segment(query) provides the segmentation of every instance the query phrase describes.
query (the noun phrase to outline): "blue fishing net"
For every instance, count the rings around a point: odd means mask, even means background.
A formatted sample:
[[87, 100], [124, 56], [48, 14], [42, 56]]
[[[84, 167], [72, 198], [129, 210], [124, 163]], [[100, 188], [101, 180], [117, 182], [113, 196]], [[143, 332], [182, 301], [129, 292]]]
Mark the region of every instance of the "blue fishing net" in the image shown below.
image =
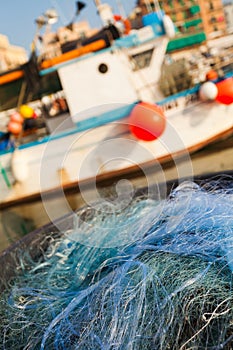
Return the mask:
[[233, 291], [232, 287], [233, 257], [233, 189], [229, 180], [229, 187], [221, 187], [219, 182], [200, 186], [193, 182], [184, 182], [172, 191], [166, 200], [156, 200], [138, 197], [129, 205], [115, 204], [101, 205], [84, 209], [77, 213], [75, 229], [66, 231], [61, 235], [51, 235], [49, 246], [40, 249], [40, 253], [32, 257], [27, 250], [22, 251], [16, 273], [2, 293], [0, 305], [0, 341], [2, 349], [36, 349], [129, 350], [157, 349], [162, 350], [233, 349]]

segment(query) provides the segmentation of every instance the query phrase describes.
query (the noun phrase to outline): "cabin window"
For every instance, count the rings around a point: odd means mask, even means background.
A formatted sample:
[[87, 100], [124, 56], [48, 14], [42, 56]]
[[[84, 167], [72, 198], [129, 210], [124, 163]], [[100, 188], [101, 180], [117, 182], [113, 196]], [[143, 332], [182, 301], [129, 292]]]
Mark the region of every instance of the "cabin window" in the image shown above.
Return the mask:
[[131, 56], [131, 60], [133, 64], [133, 70], [136, 71], [145, 68], [149, 66], [152, 58], [152, 56], [154, 49], [150, 49], [150, 50], [145, 51]]

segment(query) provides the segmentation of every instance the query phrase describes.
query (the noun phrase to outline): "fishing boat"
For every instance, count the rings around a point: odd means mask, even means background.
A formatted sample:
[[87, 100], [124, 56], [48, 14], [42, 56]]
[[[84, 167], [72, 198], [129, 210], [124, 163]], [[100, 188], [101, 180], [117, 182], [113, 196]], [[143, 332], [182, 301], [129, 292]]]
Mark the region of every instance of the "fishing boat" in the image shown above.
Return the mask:
[[[4, 107], [0, 115], [1, 124], [12, 128], [20, 128], [20, 116], [24, 118], [24, 127], [13, 140], [2, 135], [4, 143], [0, 155], [1, 174], [0, 189], [0, 207], [8, 206], [21, 201], [31, 200], [59, 189], [77, 188], [101, 181], [127, 175], [139, 169], [144, 170], [151, 166], [161, 164], [190, 154], [215, 141], [228, 136], [233, 132], [232, 78], [229, 74], [219, 78], [215, 76], [209, 81], [191, 87], [185, 83], [184, 68], [181, 75], [184, 84], [178, 89], [166, 90], [166, 85], [161, 89], [161, 81], [167, 83], [162, 73], [168, 42], [175, 34], [175, 28], [169, 17], [160, 9], [156, 9], [142, 18], [142, 28], [131, 30], [127, 21], [113, 14], [109, 5], [95, 2], [104, 27], [90, 38], [83, 40], [79, 46], [52, 58], [38, 60], [34, 53], [26, 65], [0, 75], [0, 88], [5, 92]], [[120, 18], [121, 26], [117, 26]], [[16, 97], [11, 95], [17, 91]]]

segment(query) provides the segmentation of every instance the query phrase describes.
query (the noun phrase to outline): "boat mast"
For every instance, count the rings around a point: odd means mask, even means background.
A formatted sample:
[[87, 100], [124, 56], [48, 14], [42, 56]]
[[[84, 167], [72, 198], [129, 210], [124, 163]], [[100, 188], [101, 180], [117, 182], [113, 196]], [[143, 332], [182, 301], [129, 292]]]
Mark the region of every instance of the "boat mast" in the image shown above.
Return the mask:
[[105, 3], [101, 3], [101, 0], [94, 0], [96, 7], [97, 7], [98, 13], [101, 19], [104, 26], [109, 26], [107, 25], [115, 23], [114, 17], [111, 6], [109, 4]]
[[101, 1], [99, 0], [94, 0], [95, 3], [97, 8], [101, 5]]

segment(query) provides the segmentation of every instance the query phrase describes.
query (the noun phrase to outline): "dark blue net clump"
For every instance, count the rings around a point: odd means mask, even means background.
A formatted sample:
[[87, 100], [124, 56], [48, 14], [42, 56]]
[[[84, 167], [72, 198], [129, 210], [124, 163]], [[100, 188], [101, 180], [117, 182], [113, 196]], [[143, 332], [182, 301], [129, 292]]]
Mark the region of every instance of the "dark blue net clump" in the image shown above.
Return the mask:
[[[229, 178], [227, 185], [221, 186], [221, 181], [203, 185], [192, 182], [184, 182], [172, 191], [167, 199], [159, 200], [137, 197], [130, 205], [124, 206], [120, 203], [111, 207], [111, 202], [106, 210], [106, 204], [84, 209], [77, 213], [75, 229], [68, 230], [59, 235], [50, 234], [49, 245], [39, 249], [40, 253], [32, 257], [27, 250], [22, 251], [14, 276], [9, 281], [2, 292], [0, 306], [0, 348], [10, 350], [49, 349], [64, 350], [143, 350], [153, 349], [166, 350], [233, 349], [233, 343], [233, 189], [232, 182]], [[89, 210], [92, 214], [87, 216]]]

